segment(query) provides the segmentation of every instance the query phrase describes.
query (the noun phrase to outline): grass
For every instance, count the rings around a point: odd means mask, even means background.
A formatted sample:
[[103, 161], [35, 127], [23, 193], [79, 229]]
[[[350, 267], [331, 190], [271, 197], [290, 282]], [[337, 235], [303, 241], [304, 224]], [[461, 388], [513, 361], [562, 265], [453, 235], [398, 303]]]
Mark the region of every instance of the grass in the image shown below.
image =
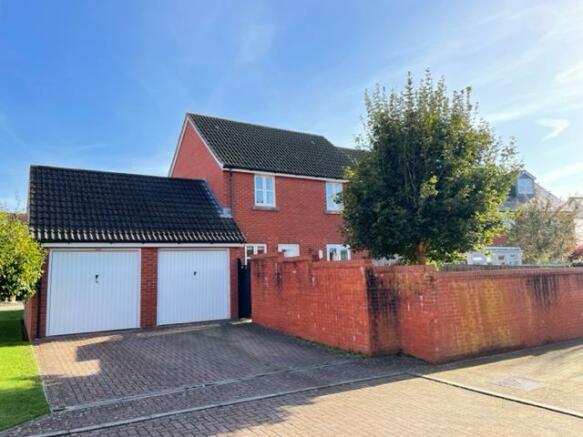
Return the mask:
[[11, 427], [43, 414], [48, 413], [49, 409], [42, 388], [31, 345], [23, 339], [22, 325], [21, 321], [22, 311], [0, 311], [0, 430]]

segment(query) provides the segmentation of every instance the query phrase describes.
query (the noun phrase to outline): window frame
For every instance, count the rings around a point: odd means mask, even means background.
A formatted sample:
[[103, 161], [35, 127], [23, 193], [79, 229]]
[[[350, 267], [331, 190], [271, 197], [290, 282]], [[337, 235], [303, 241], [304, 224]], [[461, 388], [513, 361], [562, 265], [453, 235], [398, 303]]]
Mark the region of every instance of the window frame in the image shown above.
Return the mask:
[[[331, 212], [337, 213], [342, 211], [343, 207], [343, 203], [336, 203], [333, 198], [334, 197], [343, 192], [343, 185], [341, 182], [333, 181], [325, 181], [325, 189], [326, 211]], [[332, 198], [330, 198], [329, 193], [329, 187], [339, 187], [339, 189], [333, 189]], [[332, 203], [332, 208], [330, 207]]]
[[[326, 247], [326, 260], [329, 261], [348, 261], [352, 259], [351, 256], [351, 249], [349, 245], [341, 244], [327, 244]], [[346, 260], [342, 260], [340, 255], [340, 259], [336, 259], [336, 260], [331, 259], [330, 252], [331, 249], [338, 249], [340, 254], [343, 249], [346, 249], [347, 253], [347, 258]]]
[[[261, 208], [276, 208], [276, 183], [274, 175], [257, 173], [254, 176], [253, 184], [254, 192], [254, 206]], [[258, 203], [258, 191], [263, 193], [263, 200], [266, 200], [266, 194], [271, 190], [273, 203]], [[268, 190], [266, 187], [266, 181], [271, 179], [272, 183], [272, 189]], [[258, 179], [262, 179], [262, 187], [258, 189], [258, 185], [257, 183]]]
[[[263, 249], [263, 254], [267, 253], [267, 244], [265, 243], [248, 243], [250, 244], [245, 244], [244, 249], [244, 263], [246, 266], [248, 262], [251, 257], [251, 256], [259, 254], [258, 250], [261, 246]], [[253, 253], [252, 255], [248, 255], [248, 248], [253, 248]]]
[[285, 248], [282, 248], [282, 246], [294, 246], [295, 249], [297, 246], [297, 255], [293, 255], [296, 256], [300, 256], [301, 252], [300, 245], [299, 243], [281, 243], [277, 245], [277, 252], [279, 253], [283, 252], [284, 256], [287, 257], [285, 254]]

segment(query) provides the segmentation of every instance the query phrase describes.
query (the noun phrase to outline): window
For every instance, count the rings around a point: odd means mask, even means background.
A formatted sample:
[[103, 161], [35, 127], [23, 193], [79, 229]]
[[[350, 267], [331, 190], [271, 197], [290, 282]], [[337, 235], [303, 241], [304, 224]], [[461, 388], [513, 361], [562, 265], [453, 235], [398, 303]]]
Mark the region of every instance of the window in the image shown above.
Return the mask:
[[351, 252], [349, 246], [344, 245], [340, 244], [330, 244], [326, 246], [327, 256], [327, 261], [343, 261], [351, 259]]
[[266, 244], [249, 244], [245, 245], [245, 264], [247, 264], [248, 260], [254, 255], [263, 254], [267, 252], [267, 248]]
[[278, 252], [282, 252], [283, 253], [285, 257], [295, 257], [300, 255], [299, 244], [278, 244]]
[[337, 195], [342, 192], [342, 184], [334, 182], [326, 182], [326, 207], [327, 211], [339, 211], [342, 209], [342, 205], [339, 203], [337, 203]]
[[522, 177], [524, 178], [519, 178], [517, 182], [517, 190], [518, 194], [526, 195], [533, 194], [534, 194], [533, 183], [533, 182], [530, 178]]
[[255, 175], [255, 205], [265, 207], [275, 207], [275, 181], [273, 176], [263, 175]]

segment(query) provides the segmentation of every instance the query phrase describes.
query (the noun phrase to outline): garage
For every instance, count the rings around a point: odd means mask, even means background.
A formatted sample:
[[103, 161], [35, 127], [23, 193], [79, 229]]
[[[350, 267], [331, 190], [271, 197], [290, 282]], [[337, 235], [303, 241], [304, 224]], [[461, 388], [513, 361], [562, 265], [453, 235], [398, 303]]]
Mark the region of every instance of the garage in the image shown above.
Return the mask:
[[160, 250], [158, 256], [158, 274], [157, 321], [158, 325], [164, 325], [226, 319], [230, 318], [229, 259], [228, 250]]
[[221, 207], [206, 181], [42, 166], [33, 166], [30, 173], [29, 200], [29, 226], [34, 237], [46, 251], [48, 259], [36, 294], [25, 303], [25, 327], [30, 338], [120, 330], [193, 322], [230, 319], [238, 316], [236, 304], [237, 300], [237, 271], [235, 258], [243, 255], [244, 237], [228, 211]]
[[48, 303], [47, 335], [57, 335], [137, 328], [139, 324], [140, 267], [139, 252], [135, 250], [83, 250], [75, 251], [51, 251]]

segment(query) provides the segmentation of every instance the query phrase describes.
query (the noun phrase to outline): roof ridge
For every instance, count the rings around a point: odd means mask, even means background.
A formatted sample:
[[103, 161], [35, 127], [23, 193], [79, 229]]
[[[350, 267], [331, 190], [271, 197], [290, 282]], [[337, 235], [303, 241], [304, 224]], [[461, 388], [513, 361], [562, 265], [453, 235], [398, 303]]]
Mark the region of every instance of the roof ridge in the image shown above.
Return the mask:
[[171, 180], [185, 180], [190, 181], [205, 182], [205, 179], [184, 178], [180, 177], [171, 177], [159, 175], [149, 175], [137, 173], [132, 173], [116, 171], [106, 170], [101, 170], [80, 168], [57, 166], [38, 164], [31, 164], [29, 168], [44, 168], [60, 170], [65, 170], [75, 172], [95, 173], [104, 174], [112, 174], [119, 175], [140, 177], [147, 178], [155, 178]]
[[261, 124], [242, 121], [220, 117], [200, 113], [188, 112], [186, 114], [190, 116], [198, 116], [225, 121], [251, 126], [269, 129], [274, 130], [306, 135], [319, 137], [323, 138], [331, 144], [332, 146], [336, 147], [327, 137], [322, 134], [311, 133], [303, 131], [296, 130], [269, 126]]

